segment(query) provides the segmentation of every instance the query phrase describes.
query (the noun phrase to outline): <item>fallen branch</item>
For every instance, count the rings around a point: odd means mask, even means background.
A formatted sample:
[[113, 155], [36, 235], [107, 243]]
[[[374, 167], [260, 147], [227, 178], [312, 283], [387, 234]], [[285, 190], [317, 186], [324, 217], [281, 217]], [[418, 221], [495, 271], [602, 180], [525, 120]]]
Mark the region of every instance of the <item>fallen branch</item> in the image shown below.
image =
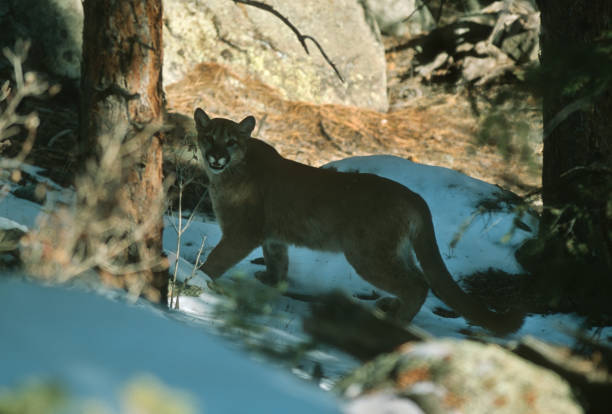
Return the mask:
[[263, 2], [251, 0], [231, 0], [235, 3], [239, 3], [259, 8], [272, 14], [278, 18], [294, 32], [306, 53], [310, 55], [310, 53], [306, 44], [306, 39], [311, 40], [317, 47], [323, 57], [332, 68], [340, 80], [344, 83], [344, 80], [336, 66], [329, 58], [317, 40], [313, 37], [309, 35], [305, 35], [300, 32], [295, 25], [290, 22], [289, 19], [276, 10], [271, 6]]

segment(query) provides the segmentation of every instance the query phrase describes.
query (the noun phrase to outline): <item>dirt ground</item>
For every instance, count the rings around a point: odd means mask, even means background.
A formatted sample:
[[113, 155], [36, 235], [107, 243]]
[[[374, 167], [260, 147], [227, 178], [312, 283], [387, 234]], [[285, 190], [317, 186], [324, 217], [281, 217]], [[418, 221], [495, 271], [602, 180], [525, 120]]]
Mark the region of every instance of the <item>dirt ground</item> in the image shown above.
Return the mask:
[[[391, 108], [386, 114], [362, 108], [334, 105], [319, 105], [284, 100], [279, 92], [256, 80], [213, 63], [205, 63], [197, 66], [181, 81], [166, 87], [168, 110], [190, 116], [195, 107], [201, 107], [213, 115], [227, 117], [237, 121], [251, 113], [258, 121], [255, 136], [270, 143], [285, 156], [307, 164], [318, 166], [334, 160], [357, 155], [391, 154], [417, 162], [446, 167], [503, 187], [519, 194], [524, 194], [540, 185], [541, 151], [536, 138], [541, 127], [539, 103], [527, 94], [521, 94], [496, 106], [495, 95], [515, 87], [507, 84], [475, 93], [471, 90], [454, 87], [448, 93], [443, 85], [427, 85], [406, 75], [410, 70], [410, 57], [403, 52], [387, 51], [388, 92]], [[502, 105], [505, 109], [503, 125], [527, 125], [527, 132], [532, 138], [528, 145], [529, 161], [516, 156], [504, 156], [495, 143], [495, 130], [489, 133], [489, 139], [482, 140], [483, 123], [490, 111], [498, 111]], [[385, 41], [388, 51], [399, 40], [388, 37]]]

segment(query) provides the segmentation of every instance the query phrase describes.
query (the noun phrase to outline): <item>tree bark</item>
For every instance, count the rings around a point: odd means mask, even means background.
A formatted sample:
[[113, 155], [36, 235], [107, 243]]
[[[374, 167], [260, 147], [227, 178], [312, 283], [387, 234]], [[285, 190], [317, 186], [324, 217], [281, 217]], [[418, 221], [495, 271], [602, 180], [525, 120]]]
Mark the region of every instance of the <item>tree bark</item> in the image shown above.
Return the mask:
[[564, 223], [569, 231], [594, 254], [607, 257], [608, 262], [612, 256], [612, 216], [611, 183], [612, 153], [612, 90], [609, 79], [603, 81], [596, 75], [580, 78], [574, 75], [601, 70], [592, 58], [605, 33], [612, 31], [612, 2], [608, 0], [536, 0], [541, 13], [541, 62], [543, 70], [554, 78], [565, 79], [565, 84], [543, 79], [543, 118], [545, 127], [542, 180], [543, 184], [543, 201], [547, 211], [564, 210], [569, 205], [577, 206], [574, 212], [582, 211], [589, 217], [587, 223], [580, 215], [570, 213], [560, 222], [554, 217], [548, 216], [549, 221]]
[[[151, 206], [162, 199], [162, 136], [160, 131], [146, 137], [147, 125], [162, 124], [165, 104], [162, 82], [162, 0], [85, 0], [84, 5], [83, 56], [81, 75], [82, 98], [80, 116], [81, 159], [100, 159], [110, 141], [123, 146], [132, 144], [138, 139], [136, 157], [131, 159], [131, 165], [122, 166], [122, 204], [124, 212], [131, 220], [135, 227], [150, 221]], [[160, 258], [162, 254], [161, 240], [163, 225], [161, 212], [146, 232], [137, 248], [130, 248], [125, 260], [131, 263]], [[165, 269], [156, 266], [137, 274], [145, 286], [153, 286], [156, 294], [147, 296], [165, 305], [167, 301], [168, 275]], [[112, 137], [103, 141], [101, 137]]]

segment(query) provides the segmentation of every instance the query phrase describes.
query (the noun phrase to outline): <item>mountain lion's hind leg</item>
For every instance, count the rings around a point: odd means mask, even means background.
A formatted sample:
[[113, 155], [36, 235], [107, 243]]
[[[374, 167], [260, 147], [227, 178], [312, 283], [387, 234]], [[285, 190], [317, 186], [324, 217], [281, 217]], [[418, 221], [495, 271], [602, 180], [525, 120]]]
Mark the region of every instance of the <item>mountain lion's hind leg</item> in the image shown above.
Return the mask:
[[[369, 252], [345, 253], [346, 258], [360, 276], [365, 280], [377, 287], [391, 294], [396, 295], [399, 300], [399, 305], [391, 304], [389, 314], [403, 324], [410, 322], [418, 312], [427, 298], [429, 287], [418, 270], [407, 265], [402, 258], [395, 256], [390, 257], [383, 252], [379, 255], [370, 250]], [[386, 305], [393, 303], [383, 298], [380, 303]]]
[[266, 267], [265, 271], [256, 272], [256, 278], [265, 284], [275, 286], [287, 280], [288, 266], [288, 246], [284, 243], [272, 240], [266, 240], [262, 246]]

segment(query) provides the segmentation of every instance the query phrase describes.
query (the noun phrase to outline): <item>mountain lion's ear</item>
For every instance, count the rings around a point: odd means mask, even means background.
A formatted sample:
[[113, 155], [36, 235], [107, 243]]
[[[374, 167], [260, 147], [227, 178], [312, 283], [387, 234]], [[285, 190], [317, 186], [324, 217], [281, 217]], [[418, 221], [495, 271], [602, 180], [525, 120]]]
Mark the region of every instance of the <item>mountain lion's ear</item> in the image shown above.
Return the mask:
[[201, 128], [206, 128], [206, 127], [210, 121], [210, 117], [200, 108], [195, 109], [194, 118], [196, 125], [196, 127]]
[[254, 117], [252, 116], [248, 116], [242, 120], [239, 124], [239, 130], [245, 134], [250, 136], [255, 126], [256, 121]]

